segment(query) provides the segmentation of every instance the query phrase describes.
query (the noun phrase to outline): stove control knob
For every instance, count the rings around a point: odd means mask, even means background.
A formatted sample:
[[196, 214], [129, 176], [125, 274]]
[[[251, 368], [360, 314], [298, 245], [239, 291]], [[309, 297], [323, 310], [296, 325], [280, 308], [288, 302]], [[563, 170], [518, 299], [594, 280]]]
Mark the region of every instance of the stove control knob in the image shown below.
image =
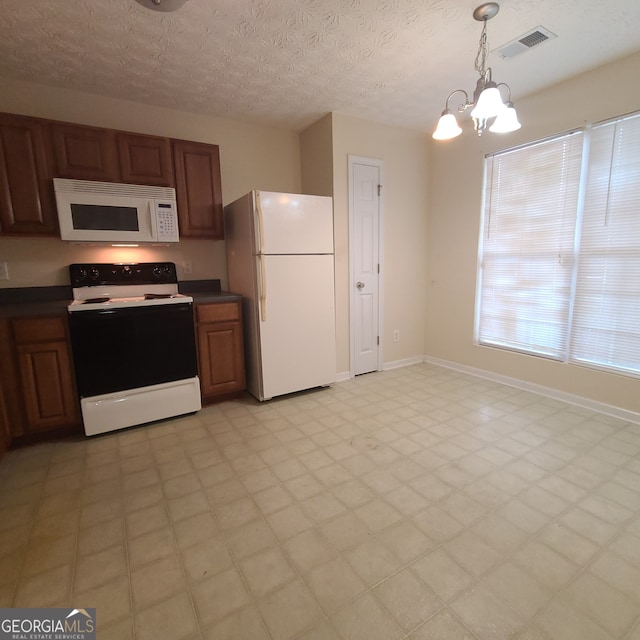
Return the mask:
[[122, 267], [122, 273], [124, 277], [128, 278], [132, 277], [133, 273], [133, 271], [130, 266], [126, 265]]
[[78, 280], [85, 280], [88, 276], [88, 272], [86, 268], [84, 267], [80, 267], [77, 272], [76, 276]]
[[166, 264], [163, 268], [163, 273], [168, 276], [170, 276], [173, 274], [173, 270], [171, 266], [171, 265]]
[[98, 268], [96, 267], [92, 267], [89, 273], [91, 279], [96, 280], [100, 277], [100, 273]]
[[160, 266], [158, 265], [157, 265], [153, 267], [153, 276], [156, 278], [160, 278], [162, 275], [162, 270]]

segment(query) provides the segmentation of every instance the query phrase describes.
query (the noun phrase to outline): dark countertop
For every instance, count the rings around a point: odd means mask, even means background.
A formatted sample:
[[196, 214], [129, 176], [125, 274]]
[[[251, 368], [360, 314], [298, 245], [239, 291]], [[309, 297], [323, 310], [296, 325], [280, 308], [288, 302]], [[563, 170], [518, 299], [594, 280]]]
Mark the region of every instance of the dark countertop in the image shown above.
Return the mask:
[[66, 300], [17, 302], [7, 303], [0, 303], [0, 316], [9, 317], [32, 316], [44, 316], [63, 315], [67, 313], [67, 309], [70, 299], [64, 299]]
[[188, 294], [193, 297], [195, 303], [227, 302], [241, 300], [243, 296], [230, 292], [203, 292], [195, 293], [193, 292]]
[[[72, 298], [71, 286], [53, 286], [51, 287], [32, 287], [0, 289], [0, 315], [6, 317], [60, 315], [66, 314], [68, 305]], [[192, 296], [195, 303], [206, 303], [236, 301], [242, 298], [242, 295], [221, 291], [220, 280], [183, 281], [178, 283], [179, 292]]]
[[41, 302], [68, 301], [72, 299], [72, 287], [68, 286], [30, 287], [10, 288], [0, 288], [0, 307], [9, 304], [37, 302]]

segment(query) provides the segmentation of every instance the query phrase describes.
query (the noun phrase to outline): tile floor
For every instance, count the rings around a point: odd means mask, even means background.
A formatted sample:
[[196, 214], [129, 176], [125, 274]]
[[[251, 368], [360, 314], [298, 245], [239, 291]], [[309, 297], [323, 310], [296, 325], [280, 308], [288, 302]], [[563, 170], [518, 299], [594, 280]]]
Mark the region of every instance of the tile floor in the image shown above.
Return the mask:
[[9, 453], [0, 464], [0, 605], [97, 607], [99, 639], [272, 640], [490, 640], [640, 640], [640, 426], [491, 382], [425, 364], [361, 377], [331, 388], [261, 404], [248, 398], [207, 408], [195, 416], [95, 438], [42, 445]]

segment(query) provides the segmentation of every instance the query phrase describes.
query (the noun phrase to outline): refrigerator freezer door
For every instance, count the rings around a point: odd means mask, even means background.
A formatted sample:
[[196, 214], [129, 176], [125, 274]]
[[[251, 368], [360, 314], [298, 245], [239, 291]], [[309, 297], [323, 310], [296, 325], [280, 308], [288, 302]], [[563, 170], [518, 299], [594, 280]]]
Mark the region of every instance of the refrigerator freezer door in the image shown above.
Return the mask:
[[264, 254], [328, 254], [334, 252], [333, 229], [333, 210], [332, 197], [314, 196], [258, 191], [256, 195], [256, 232], [258, 236], [259, 251]]
[[265, 279], [263, 285], [266, 298], [265, 319], [260, 321], [260, 333], [262, 370], [260, 400], [329, 384], [335, 382], [336, 372], [334, 290], [334, 270], [333, 255], [270, 255], [263, 256]]

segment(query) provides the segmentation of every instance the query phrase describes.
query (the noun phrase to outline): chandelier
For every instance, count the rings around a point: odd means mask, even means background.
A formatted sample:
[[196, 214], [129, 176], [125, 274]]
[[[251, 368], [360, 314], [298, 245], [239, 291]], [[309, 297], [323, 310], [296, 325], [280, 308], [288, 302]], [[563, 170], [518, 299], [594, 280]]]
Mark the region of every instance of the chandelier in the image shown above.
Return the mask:
[[[511, 100], [511, 89], [506, 83], [494, 83], [491, 68], [486, 68], [486, 60], [488, 51], [487, 40], [487, 22], [498, 14], [499, 6], [496, 2], [488, 2], [477, 7], [473, 13], [474, 20], [484, 22], [475, 61], [475, 70], [480, 74], [471, 101], [468, 93], [462, 89], [457, 89], [450, 93], [446, 100], [445, 106], [432, 137], [437, 140], [447, 140], [457, 136], [463, 132], [448, 105], [452, 97], [459, 93], [464, 94], [464, 103], [458, 106], [458, 112], [462, 113], [471, 108], [471, 116], [475, 130], [479, 136], [484, 132], [490, 120], [494, 119], [489, 128], [490, 132], [504, 133], [514, 131], [521, 127], [516, 111]], [[500, 90], [503, 86], [508, 93], [507, 98], [504, 103]]]

